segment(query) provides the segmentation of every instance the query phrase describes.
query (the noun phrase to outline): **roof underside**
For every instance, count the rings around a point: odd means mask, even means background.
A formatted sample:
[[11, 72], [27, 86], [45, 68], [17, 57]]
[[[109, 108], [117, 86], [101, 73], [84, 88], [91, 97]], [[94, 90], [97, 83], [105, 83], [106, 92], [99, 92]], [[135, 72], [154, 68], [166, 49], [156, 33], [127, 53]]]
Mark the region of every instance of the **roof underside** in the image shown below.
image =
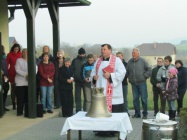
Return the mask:
[[[89, 1], [85, 0], [52, 0], [56, 3], [57, 2], [59, 6], [59, 7], [63, 7], [78, 6], [89, 6], [91, 3]], [[23, 9], [22, 6], [22, 0], [7, 0], [8, 4], [8, 8]], [[42, 0], [40, 6], [40, 8], [47, 8], [47, 3], [46, 1], [48, 0]]]

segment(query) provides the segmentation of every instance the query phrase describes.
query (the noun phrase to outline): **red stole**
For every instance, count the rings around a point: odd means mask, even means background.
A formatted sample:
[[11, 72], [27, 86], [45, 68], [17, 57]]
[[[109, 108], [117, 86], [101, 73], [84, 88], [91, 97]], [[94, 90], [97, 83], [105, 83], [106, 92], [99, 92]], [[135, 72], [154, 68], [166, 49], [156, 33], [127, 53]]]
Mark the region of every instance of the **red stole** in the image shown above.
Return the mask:
[[[112, 101], [113, 87], [111, 83], [109, 82], [109, 78], [107, 81], [106, 90], [106, 101], [109, 112], [112, 112]], [[109, 65], [112, 69], [112, 72], [114, 72], [115, 68], [116, 56], [115, 55], [111, 55], [110, 58]], [[96, 65], [96, 75], [98, 75], [98, 71], [100, 66], [103, 59], [104, 58], [100, 57]]]

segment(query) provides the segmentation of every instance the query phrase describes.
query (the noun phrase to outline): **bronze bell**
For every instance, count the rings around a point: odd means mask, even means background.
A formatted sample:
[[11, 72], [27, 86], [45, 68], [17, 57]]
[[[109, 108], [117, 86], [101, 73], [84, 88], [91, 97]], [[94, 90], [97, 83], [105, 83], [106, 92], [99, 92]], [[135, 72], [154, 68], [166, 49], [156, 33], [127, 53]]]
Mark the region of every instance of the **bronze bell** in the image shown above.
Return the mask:
[[102, 117], [111, 117], [112, 115], [108, 110], [106, 102], [106, 97], [103, 92], [104, 90], [104, 88], [95, 88], [94, 87], [91, 101], [91, 105], [90, 108], [86, 114], [87, 117], [99, 118]]

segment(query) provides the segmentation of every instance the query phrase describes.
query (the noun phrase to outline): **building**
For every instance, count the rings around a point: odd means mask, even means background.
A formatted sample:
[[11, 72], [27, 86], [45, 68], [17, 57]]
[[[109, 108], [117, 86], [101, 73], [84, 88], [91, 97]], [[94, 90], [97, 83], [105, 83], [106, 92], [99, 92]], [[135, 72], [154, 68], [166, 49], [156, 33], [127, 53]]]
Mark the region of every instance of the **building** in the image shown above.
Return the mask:
[[9, 50], [13, 45], [14, 44], [18, 42], [16, 40], [15, 37], [9, 37]]
[[162, 58], [163, 58], [168, 55], [172, 57], [172, 63], [174, 64], [176, 56], [176, 47], [173, 45], [169, 43], [158, 43], [154, 42], [156, 43], [146, 43], [142, 44], [136, 48], [139, 48], [140, 50], [140, 54], [142, 58], [146, 59], [149, 64], [149, 65], [153, 67], [156, 63], [157, 58], [161, 57]]

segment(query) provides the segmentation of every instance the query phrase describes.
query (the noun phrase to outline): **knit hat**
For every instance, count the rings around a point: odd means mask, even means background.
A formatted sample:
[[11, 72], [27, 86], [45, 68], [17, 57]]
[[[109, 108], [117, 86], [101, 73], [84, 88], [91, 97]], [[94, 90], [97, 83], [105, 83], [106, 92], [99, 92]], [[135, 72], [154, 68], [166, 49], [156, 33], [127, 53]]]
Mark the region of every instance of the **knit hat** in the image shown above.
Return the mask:
[[171, 67], [173, 68], [170, 68], [168, 72], [169, 72], [174, 75], [175, 75], [179, 72], [178, 71], [175, 67]]
[[85, 49], [84, 48], [80, 48], [78, 51], [79, 56], [81, 54], [86, 54]]

